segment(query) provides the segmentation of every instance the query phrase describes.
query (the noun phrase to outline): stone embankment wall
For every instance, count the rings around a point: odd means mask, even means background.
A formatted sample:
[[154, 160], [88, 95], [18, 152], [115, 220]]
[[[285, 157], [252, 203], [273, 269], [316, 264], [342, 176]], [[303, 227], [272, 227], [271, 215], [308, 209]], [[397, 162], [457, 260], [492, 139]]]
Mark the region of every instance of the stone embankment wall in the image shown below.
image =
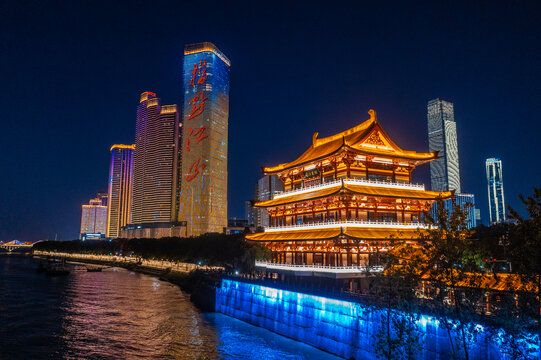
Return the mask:
[[[376, 359], [374, 347], [382, 313], [357, 303], [327, 298], [227, 279], [223, 279], [216, 292], [216, 311], [264, 328], [348, 359]], [[438, 320], [427, 316], [421, 316], [418, 325], [423, 337], [423, 345], [419, 358], [424, 359], [447, 359], [451, 357], [449, 341], [446, 330], [438, 326]], [[495, 344], [490, 344], [482, 332], [470, 354], [470, 359], [505, 359]]]

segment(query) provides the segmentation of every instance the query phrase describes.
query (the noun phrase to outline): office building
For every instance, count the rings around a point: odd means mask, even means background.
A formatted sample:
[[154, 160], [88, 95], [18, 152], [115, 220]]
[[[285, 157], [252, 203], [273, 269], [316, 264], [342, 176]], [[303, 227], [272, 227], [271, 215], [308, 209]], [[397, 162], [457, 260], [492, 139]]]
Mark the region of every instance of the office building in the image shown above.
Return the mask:
[[227, 209], [227, 162], [228, 140], [229, 92], [230, 60], [213, 44], [207, 42], [184, 46], [183, 80], [184, 98], [182, 135], [182, 178], [179, 219], [187, 222], [187, 236], [196, 236], [211, 232], [222, 233], [228, 224]]
[[490, 158], [486, 160], [486, 171], [488, 186], [489, 216], [490, 220], [490, 224], [502, 222], [506, 222], [505, 201], [503, 184], [502, 161], [498, 158]]
[[438, 151], [438, 158], [430, 163], [431, 181], [431, 187], [433, 191], [448, 191], [455, 190], [457, 194], [461, 192], [457, 138], [456, 124], [454, 118], [454, 110], [453, 103], [438, 98], [428, 102], [427, 111], [428, 125], [429, 151], [434, 152]]
[[179, 183], [179, 117], [177, 105], [162, 105], [160, 100], [155, 93], [144, 91], [140, 97], [140, 101], [137, 111], [133, 173], [132, 206], [132, 225], [142, 224], [175, 222], [177, 220]]
[[111, 159], [109, 176], [108, 193], [109, 202], [107, 220], [107, 237], [116, 238], [120, 236], [120, 231], [121, 227], [125, 226], [131, 222], [131, 212], [133, 161], [135, 145], [117, 145], [110, 147]]
[[98, 191], [96, 197], [100, 199], [103, 206], [108, 206], [109, 202], [108, 195], [108, 191]]
[[255, 222], [255, 210], [253, 206], [251, 201], [245, 201], [245, 217], [247, 221], [248, 226], [254, 226]]
[[476, 226], [480, 225], [482, 224], [481, 213], [480, 209], [476, 208], [475, 207], [475, 212]]
[[107, 231], [107, 205], [103, 205], [107, 203], [107, 197], [101, 196], [91, 199], [88, 204], [82, 205], [81, 228], [80, 229], [81, 239], [99, 238], [104, 237]]
[[[450, 216], [453, 213], [455, 205], [458, 205], [462, 211], [465, 211], [467, 215], [467, 223], [466, 227], [469, 229], [475, 228], [478, 224], [475, 206], [475, 198], [474, 194], [456, 193], [454, 197], [443, 201], [444, 207], [449, 213]], [[437, 205], [435, 202], [431, 210], [431, 214], [434, 218], [436, 214]]]
[[[258, 201], [263, 201], [270, 200], [274, 199], [274, 196], [283, 192], [284, 190], [284, 183], [276, 176], [266, 175], [259, 179], [256, 185], [255, 190], [255, 199]], [[268, 213], [266, 209], [262, 208], [254, 208], [254, 224], [256, 228], [266, 227], [270, 226], [270, 218]]]

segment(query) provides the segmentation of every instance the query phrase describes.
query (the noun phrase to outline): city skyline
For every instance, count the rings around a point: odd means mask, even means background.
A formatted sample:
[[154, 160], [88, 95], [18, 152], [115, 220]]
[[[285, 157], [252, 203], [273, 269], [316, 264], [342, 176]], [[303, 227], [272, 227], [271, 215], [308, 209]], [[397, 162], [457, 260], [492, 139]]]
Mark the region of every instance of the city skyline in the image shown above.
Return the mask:
[[[78, 236], [81, 205], [88, 200], [88, 195], [104, 187], [108, 177], [109, 147], [114, 143], [133, 143], [134, 104], [140, 92], [150, 89], [159, 93], [165, 103], [182, 103], [182, 45], [210, 40], [232, 59], [229, 137], [229, 217], [243, 217], [245, 201], [253, 196], [253, 185], [261, 175], [260, 165], [268, 165], [308, 147], [309, 141], [300, 135], [321, 130], [321, 138], [362, 121], [367, 108], [375, 108], [391, 137], [401, 138], [403, 147], [427, 152], [426, 129], [426, 101], [441, 96], [455, 103], [463, 191], [474, 194], [483, 219], [489, 218], [484, 161], [494, 155], [506, 163], [506, 202], [519, 211], [523, 210], [517, 195], [530, 193], [541, 170], [530, 166], [523, 154], [529, 144], [535, 142], [541, 126], [531, 117], [537, 107], [539, 46], [535, 36], [539, 25], [532, 14], [540, 13], [538, 4], [517, 7], [500, 3], [488, 9], [470, 4], [447, 4], [409, 5], [396, 3], [393, 11], [381, 4], [349, 4], [350, 12], [322, 5], [276, 4], [269, 11], [260, 7], [250, 8], [232, 4], [215, 4], [211, 10], [200, 4], [162, 6], [160, 2], [152, 9], [164, 15], [152, 19], [140, 7], [104, 3], [100, 6], [84, 4], [42, 7], [32, 3], [16, 4], [0, 15], [5, 28], [0, 36], [5, 56], [0, 61], [7, 92], [0, 100], [3, 110], [2, 160], [10, 176], [3, 177], [0, 185], [5, 192], [0, 208], [0, 240], [37, 240], [47, 238], [72, 239]], [[421, 168], [414, 173], [414, 182], [429, 183], [429, 170]], [[188, 15], [179, 23], [179, 14], [194, 14], [206, 12], [209, 22]], [[73, 20], [82, 12], [92, 15], [78, 22]], [[138, 30], [144, 20], [148, 29], [142, 36]]]

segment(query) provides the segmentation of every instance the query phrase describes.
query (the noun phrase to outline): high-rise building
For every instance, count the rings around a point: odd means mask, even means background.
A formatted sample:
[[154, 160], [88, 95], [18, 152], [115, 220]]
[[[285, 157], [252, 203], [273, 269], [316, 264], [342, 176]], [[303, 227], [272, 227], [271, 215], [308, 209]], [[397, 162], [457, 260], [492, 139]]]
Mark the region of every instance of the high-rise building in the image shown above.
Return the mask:
[[[455, 205], [459, 206], [461, 210], [465, 211], [467, 214], [467, 228], [469, 229], [473, 228], [477, 226], [477, 219], [475, 205], [475, 198], [474, 194], [455, 193], [454, 197], [443, 201], [444, 207], [451, 215]], [[432, 216], [435, 216], [435, 212], [437, 208], [436, 202], [431, 209]]]
[[488, 186], [489, 213], [490, 219], [490, 223], [504, 222], [506, 220], [505, 205], [502, 168], [502, 161], [498, 158], [490, 158], [486, 160], [486, 170]]
[[179, 182], [179, 117], [177, 105], [162, 105], [160, 100], [155, 93], [146, 91], [141, 94], [140, 101], [137, 111], [135, 146], [134, 155], [132, 201], [132, 224], [165, 223], [177, 221]]
[[107, 230], [107, 212], [106, 197], [98, 197], [90, 199], [89, 203], [82, 205], [82, 212], [80, 233], [82, 239], [99, 237], [104, 237]]
[[255, 222], [255, 210], [253, 206], [251, 201], [245, 201], [245, 217], [247, 221], [247, 226], [254, 226]]
[[132, 222], [131, 221], [132, 178], [133, 168], [133, 161], [135, 145], [113, 145], [110, 149], [111, 153], [110, 176], [109, 174], [108, 196], [109, 200], [107, 220], [107, 237], [115, 238], [120, 236], [120, 228]]
[[108, 206], [109, 200], [108, 202], [109, 198], [108, 191], [98, 191], [96, 197], [100, 199], [103, 206]]
[[229, 92], [230, 61], [215, 45], [207, 42], [184, 46], [184, 63], [183, 84], [184, 94], [182, 150], [182, 180], [179, 219], [187, 221], [187, 236], [195, 236], [210, 232], [223, 232], [227, 225], [227, 160], [228, 138]]
[[481, 214], [480, 209], [476, 208], [475, 209], [475, 213], [476, 225], [481, 225], [482, 223]]
[[[266, 175], [259, 179], [256, 185], [255, 190], [255, 196], [257, 201], [263, 201], [270, 200], [274, 199], [275, 195], [282, 193], [284, 190], [284, 183], [276, 176]], [[267, 210], [263, 208], [254, 208], [254, 225], [257, 227], [266, 227], [270, 226], [270, 218], [269, 214]]]
[[438, 151], [438, 158], [430, 163], [431, 181], [431, 186], [433, 191], [448, 191], [455, 190], [457, 194], [461, 192], [460, 183], [459, 163], [456, 124], [454, 118], [454, 110], [453, 103], [437, 98], [428, 102], [427, 111], [428, 125], [429, 151], [434, 152]]

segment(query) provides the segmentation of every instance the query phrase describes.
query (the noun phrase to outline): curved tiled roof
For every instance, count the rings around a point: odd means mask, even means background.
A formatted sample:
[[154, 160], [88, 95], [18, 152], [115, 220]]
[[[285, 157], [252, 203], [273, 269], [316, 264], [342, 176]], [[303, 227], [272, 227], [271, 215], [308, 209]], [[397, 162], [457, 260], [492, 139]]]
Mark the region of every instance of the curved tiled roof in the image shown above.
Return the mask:
[[[412, 151], [403, 150], [393, 142], [379, 124], [376, 117], [376, 113], [372, 108], [369, 112], [370, 118], [362, 123], [352, 128], [337, 134], [321, 139], [317, 139], [318, 133], [313, 134], [312, 144], [300, 157], [293, 161], [269, 167], [263, 167], [264, 174], [273, 174], [302, 165], [327, 158], [345, 148], [355, 153], [369, 155], [373, 155], [388, 156], [421, 162], [425, 162], [437, 158], [437, 152], [419, 153]], [[385, 140], [390, 146], [379, 147], [377, 146], [369, 147], [361, 146], [360, 143], [376, 131], [383, 136]]]

